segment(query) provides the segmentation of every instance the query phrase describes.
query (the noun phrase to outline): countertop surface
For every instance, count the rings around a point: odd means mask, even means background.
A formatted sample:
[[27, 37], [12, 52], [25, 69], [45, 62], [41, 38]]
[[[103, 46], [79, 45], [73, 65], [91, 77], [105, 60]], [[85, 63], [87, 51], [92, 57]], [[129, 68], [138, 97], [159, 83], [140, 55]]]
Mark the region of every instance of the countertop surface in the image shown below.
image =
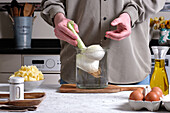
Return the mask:
[[[36, 111], [29, 111], [24, 113], [130, 113], [134, 112], [138, 113], [140, 112], [151, 113], [151, 112], [145, 109], [143, 109], [140, 111], [133, 111], [128, 102], [128, 98], [131, 92], [132, 91], [124, 91], [116, 93], [75, 93], [59, 93], [58, 90], [60, 86], [58, 85], [41, 85], [40, 87], [30, 92], [44, 92], [46, 93], [46, 97], [42, 102]], [[0, 93], [8, 93], [8, 89], [9, 85], [7, 84], [0, 84]], [[161, 112], [168, 112], [163, 108], [162, 108], [158, 111]], [[0, 111], [0, 113], [5, 113], [4, 111]], [[21, 112], [16, 112], [19, 113]]]
[[51, 48], [53, 47], [45, 47], [43, 48], [26, 48], [22, 49], [12, 48], [0, 48], [0, 54], [60, 54], [60, 48], [55, 47]]
[[[15, 39], [0, 39], [0, 54], [60, 54], [61, 47], [60, 42], [60, 40], [58, 39], [32, 39], [31, 42], [31, 48], [18, 49], [15, 44]], [[158, 46], [159, 44], [158, 45], [158, 40], [151, 40], [149, 46], [151, 48], [151, 46]], [[167, 53], [169, 56], [170, 52], [170, 48], [169, 51]], [[151, 50], [151, 54], [153, 54], [152, 50]], [[170, 45], [166, 45], [166, 46], [170, 46]]]

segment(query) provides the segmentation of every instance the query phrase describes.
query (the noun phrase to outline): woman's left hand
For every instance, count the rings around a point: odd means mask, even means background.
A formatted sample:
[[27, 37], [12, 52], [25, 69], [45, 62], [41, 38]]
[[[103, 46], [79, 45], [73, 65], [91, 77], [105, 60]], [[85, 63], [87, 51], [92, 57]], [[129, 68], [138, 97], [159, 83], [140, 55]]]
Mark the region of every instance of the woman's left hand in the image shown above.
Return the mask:
[[115, 40], [118, 40], [119, 41], [126, 38], [127, 37], [131, 34], [131, 20], [129, 14], [125, 13], [122, 13], [119, 17], [112, 21], [111, 24], [113, 26], [117, 26], [117, 29], [112, 31], [107, 31], [105, 37]]

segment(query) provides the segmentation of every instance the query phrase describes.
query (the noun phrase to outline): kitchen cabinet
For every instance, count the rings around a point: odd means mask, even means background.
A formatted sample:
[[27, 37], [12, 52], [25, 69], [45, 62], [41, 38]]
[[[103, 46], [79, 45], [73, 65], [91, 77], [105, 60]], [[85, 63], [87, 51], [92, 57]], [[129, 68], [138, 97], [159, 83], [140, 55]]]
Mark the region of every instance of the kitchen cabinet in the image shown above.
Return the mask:
[[58, 73], [54, 74], [43, 74], [45, 78], [45, 82], [44, 80], [43, 84], [56, 84], [54, 85], [59, 84], [60, 76], [60, 74], [56, 74]]
[[5, 54], [0, 54], [0, 72], [4, 72], [2, 73], [7, 72], [14, 72], [18, 70], [21, 66], [21, 55], [17, 55], [13, 54], [12, 55], [8, 54], [3, 55]]
[[0, 54], [0, 83], [4, 83], [8, 82], [9, 75], [10, 77], [11, 75], [12, 74], [16, 71], [21, 67], [21, 55], [15, 54], [10, 55], [12, 54]]
[[6, 73], [1, 73], [0, 71], [0, 83], [8, 83], [9, 76], [10, 77], [13, 73], [12, 72]]

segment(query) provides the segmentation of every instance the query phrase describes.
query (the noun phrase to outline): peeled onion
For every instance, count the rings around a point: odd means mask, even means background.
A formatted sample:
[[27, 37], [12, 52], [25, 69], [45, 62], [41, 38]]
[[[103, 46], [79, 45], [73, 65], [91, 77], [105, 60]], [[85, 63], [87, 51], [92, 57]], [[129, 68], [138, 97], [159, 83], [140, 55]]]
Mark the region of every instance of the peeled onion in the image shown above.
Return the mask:
[[86, 72], [93, 73], [98, 71], [99, 63], [99, 61], [97, 60], [92, 60], [88, 58], [84, 55], [80, 54], [77, 54], [76, 63], [77, 67], [85, 71]]
[[104, 49], [99, 45], [92, 45], [88, 47], [83, 51], [83, 54], [87, 56], [87, 58], [95, 60], [100, 60], [104, 57], [105, 53]]

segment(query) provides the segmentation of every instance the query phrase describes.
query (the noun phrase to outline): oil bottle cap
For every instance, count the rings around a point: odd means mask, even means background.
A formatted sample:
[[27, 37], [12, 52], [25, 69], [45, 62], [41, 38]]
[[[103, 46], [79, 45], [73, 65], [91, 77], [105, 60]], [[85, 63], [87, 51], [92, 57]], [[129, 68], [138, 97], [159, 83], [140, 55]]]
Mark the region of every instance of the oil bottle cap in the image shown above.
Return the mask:
[[169, 47], [167, 46], [153, 46], [151, 47], [154, 54], [155, 59], [165, 59], [165, 57], [169, 49]]

